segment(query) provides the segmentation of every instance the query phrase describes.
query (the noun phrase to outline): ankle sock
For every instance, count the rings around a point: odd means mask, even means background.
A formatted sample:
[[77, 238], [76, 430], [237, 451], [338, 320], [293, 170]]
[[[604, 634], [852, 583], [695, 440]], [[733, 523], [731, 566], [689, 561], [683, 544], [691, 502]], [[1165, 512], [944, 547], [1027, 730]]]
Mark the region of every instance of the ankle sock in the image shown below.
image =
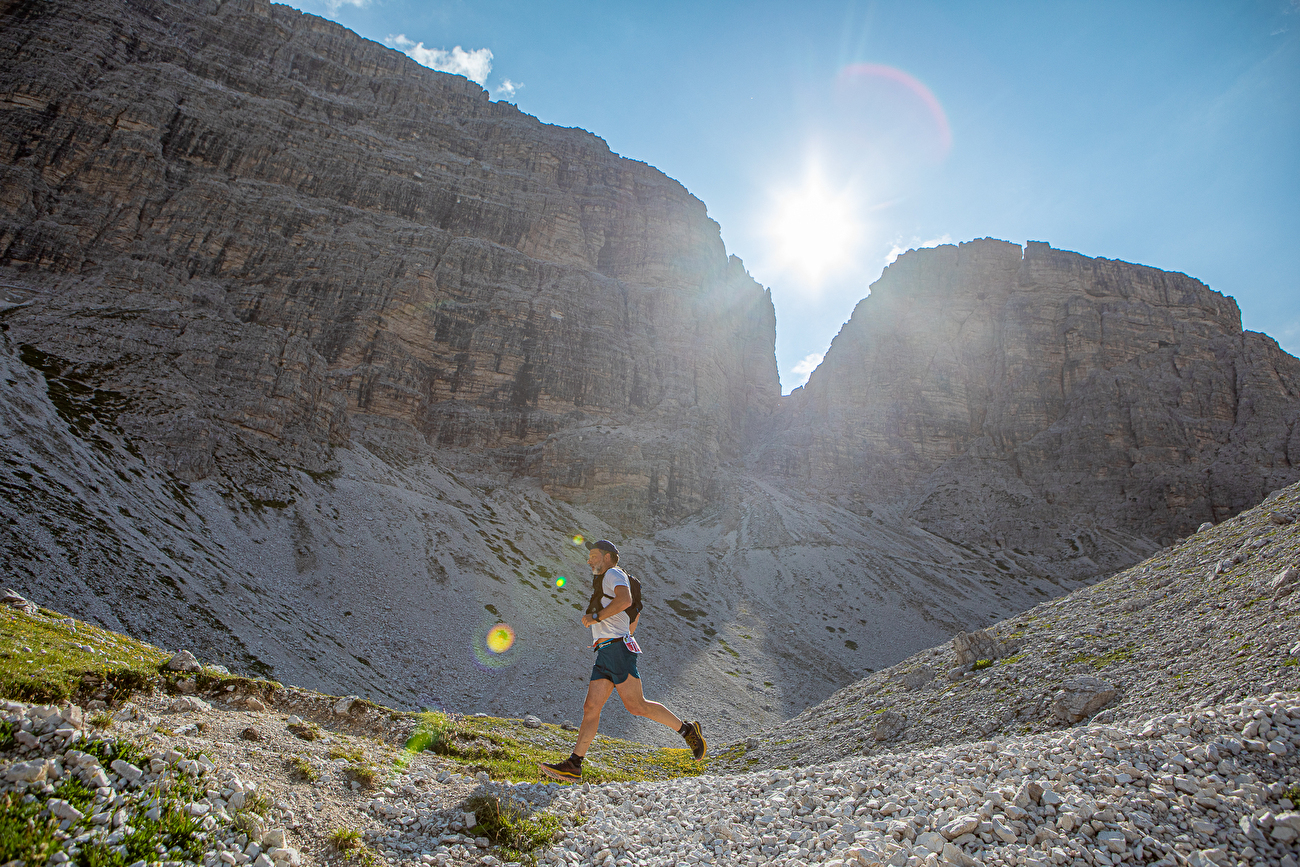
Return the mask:
[[577, 765], [581, 766], [584, 758], [583, 756], [579, 756], [575, 753], [571, 753], [570, 760]]
[[691, 731], [690, 723], [683, 721], [682, 726], [678, 729], [678, 733], [684, 737]]

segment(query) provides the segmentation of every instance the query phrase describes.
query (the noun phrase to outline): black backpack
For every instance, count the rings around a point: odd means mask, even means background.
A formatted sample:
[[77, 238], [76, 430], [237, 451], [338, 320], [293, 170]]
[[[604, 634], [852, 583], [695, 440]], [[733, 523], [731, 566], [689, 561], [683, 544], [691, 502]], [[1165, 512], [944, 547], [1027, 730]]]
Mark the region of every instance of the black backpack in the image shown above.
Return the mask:
[[[629, 582], [632, 601], [631, 606], [625, 610], [630, 622], [635, 621], [643, 609], [641, 587], [641, 583], [635, 576], [625, 572]], [[593, 574], [592, 587], [592, 592], [586, 612], [589, 616], [593, 616], [604, 607], [602, 600], [609, 597], [603, 592], [603, 575], [597, 576]]]

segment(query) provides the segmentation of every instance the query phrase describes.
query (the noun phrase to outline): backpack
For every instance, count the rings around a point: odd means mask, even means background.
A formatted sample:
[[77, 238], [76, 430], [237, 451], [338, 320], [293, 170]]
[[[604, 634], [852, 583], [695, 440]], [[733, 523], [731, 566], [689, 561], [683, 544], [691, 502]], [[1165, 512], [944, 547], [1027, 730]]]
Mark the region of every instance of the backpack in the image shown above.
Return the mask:
[[[629, 583], [632, 600], [632, 604], [625, 610], [630, 622], [635, 620], [643, 610], [641, 587], [641, 583], [636, 577], [625, 571]], [[603, 591], [603, 575], [599, 576], [593, 575], [592, 586], [592, 592], [586, 612], [589, 616], [593, 616], [604, 607], [600, 602], [605, 598], [610, 598]]]

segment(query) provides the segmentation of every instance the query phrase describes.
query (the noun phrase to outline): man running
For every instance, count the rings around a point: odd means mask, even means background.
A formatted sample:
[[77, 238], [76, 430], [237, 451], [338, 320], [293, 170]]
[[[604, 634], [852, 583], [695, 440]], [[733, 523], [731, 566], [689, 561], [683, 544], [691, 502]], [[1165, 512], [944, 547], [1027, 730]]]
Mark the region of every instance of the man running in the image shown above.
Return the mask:
[[593, 574], [593, 598], [597, 579], [601, 582], [601, 594], [595, 614], [583, 614], [582, 624], [591, 628], [596, 657], [583, 710], [583, 718], [577, 742], [569, 758], [557, 764], [541, 763], [540, 770], [554, 779], [568, 782], [580, 780], [583, 758], [597, 733], [602, 707], [616, 688], [627, 710], [634, 715], [649, 718], [673, 729], [682, 735], [697, 761], [703, 758], [707, 748], [699, 722], [684, 722], [661, 704], [644, 698], [637, 666], [637, 655], [641, 652], [633, 636], [636, 624], [629, 621], [626, 611], [633, 603], [628, 576], [617, 566], [619, 555], [616, 545], [606, 540], [600, 540], [590, 546], [588, 562]]

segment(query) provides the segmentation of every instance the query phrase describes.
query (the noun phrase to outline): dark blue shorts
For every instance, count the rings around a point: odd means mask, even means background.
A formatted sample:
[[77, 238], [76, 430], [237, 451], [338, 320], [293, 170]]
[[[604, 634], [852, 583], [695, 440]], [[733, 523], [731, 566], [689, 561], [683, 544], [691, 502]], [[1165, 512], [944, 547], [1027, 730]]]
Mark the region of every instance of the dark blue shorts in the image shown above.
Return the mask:
[[637, 667], [637, 654], [628, 649], [623, 641], [618, 640], [607, 643], [598, 649], [590, 680], [609, 679], [616, 686], [624, 682], [629, 675], [640, 679]]

